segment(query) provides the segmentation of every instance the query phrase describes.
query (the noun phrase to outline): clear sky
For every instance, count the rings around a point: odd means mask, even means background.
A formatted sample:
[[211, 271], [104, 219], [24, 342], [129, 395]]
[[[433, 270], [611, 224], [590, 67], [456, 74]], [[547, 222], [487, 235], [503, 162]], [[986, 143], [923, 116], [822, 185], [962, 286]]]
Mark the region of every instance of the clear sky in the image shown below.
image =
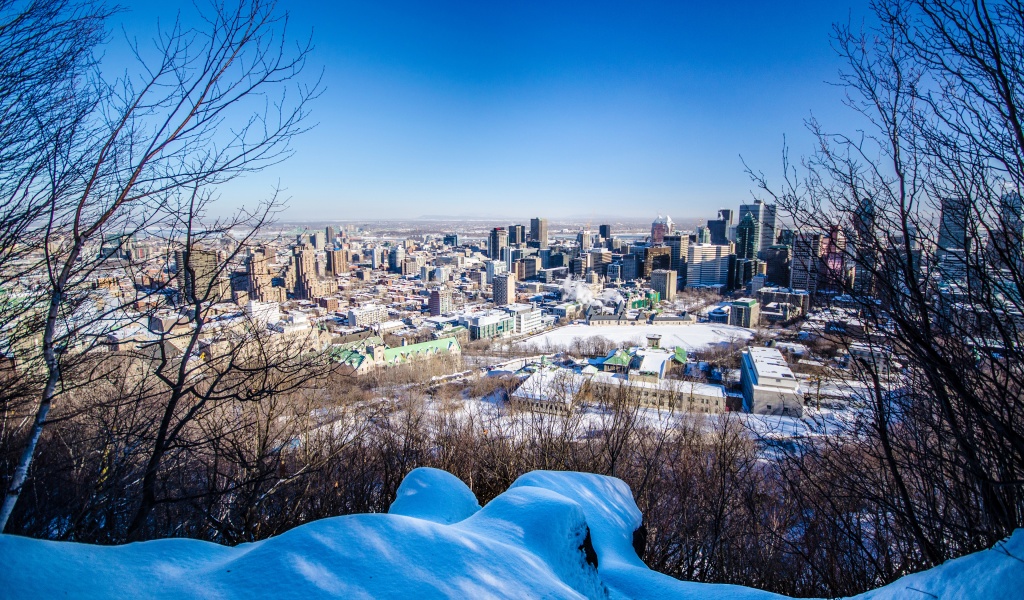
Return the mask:
[[[284, 2], [295, 34], [312, 32], [316, 48], [309, 67], [324, 69], [325, 93], [312, 107], [316, 128], [295, 141], [295, 156], [286, 163], [223, 188], [221, 206], [226, 209], [267, 195], [273, 183], [280, 181], [291, 201], [284, 220], [358, 219], [442, 215], [488, 217], [644, 216], [668, 213], [675, 218], [712, 217], [718, 207], [734, 207], [751, 198], [751, 187], [739, 157], [769, 173], [778, 171], [784, 135], [798, 158], [813, 148], [803, 122], [812, 115], [836, 129], [846, 129], [852, 115], [841, 105], [842, 91], [831, 85], [841, 65], [829, 44], [833, 22], [861, 22], [867, 15], [866, 0], [626, 3], [622, 2], [398, 2], [375, 0], [358, 2]], [[147, 37], [158, 15], [173, 16], [175, 3], [127, 2], [118, 20], [131, 34]]]

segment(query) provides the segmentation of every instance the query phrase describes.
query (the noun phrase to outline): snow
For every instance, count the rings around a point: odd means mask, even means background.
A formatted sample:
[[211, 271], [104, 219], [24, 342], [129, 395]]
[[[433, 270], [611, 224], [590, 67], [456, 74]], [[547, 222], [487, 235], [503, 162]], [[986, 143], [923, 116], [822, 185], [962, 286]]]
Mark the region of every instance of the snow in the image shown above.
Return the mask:
[[422, 467], [413, 470], [405, 477], [397, 491], [397, 497], [390, 507], [388, 513], [418, 518], [442, 524], [450, 524], [465, 520], [480, 510], [480, 505], [469, 487], [458, 478], [442, 470]]
[[[66, 597], [102, 600], [130, 597], [163, 598], [418, 598], [680, 598], [766, 600], [783, 597], [744, 587], [683, 582], [647, 569], [632, 547], [633, 533], [643, 522], [628, 485], [617, 479], [592, 474], [538, 471], [522, 476], [506, 491], [481, 509], [467, 487], [452, 475], [432, 469], [415, 469], [403, 483], [389, 514], [336, 517], [313, 522], [260, 542], [229, 547], [188, 539], [167, 539], [109, 547], [0, 535], [0, 587], [8, 599]], [[957, 559], [858, 597], [862, 600], [1016, 598], [1024, 587], [1024, 530], [1018, 530], [1011, 538], [991, 549]]]
[[643, 345], [648, 334], [661, 334], [661, 347], [682, 347], [691, 352], [716, 345], [737, 342], [744, 343], [753, 336], [752, 330], [728, 325], [704, 323], [688, 325], [628, 325], [594, 326], [579, 324], [565, 326], [519, 342], [520, 347], [542, 350], [568, 349], [579, 339], [602, 337], [610, 340], [617, 345]]

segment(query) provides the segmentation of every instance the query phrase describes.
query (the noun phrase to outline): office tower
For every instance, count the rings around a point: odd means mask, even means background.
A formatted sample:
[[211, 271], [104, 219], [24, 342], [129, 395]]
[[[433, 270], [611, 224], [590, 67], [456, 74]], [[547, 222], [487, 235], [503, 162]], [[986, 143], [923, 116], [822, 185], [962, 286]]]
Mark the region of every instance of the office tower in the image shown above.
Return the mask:
[[818, 291], [827, 291], [837, 293], [842, 293], [846, 291], [850, 282], [850, 276], [847, 252], [846, 234], [839, 224], [833, 224], [830, 228], [828, 234], [822, 241], [821, 254], [821, 269], [818, 280]]
[[337, 248], [327, 250], [326, 254], [327, 260], [327, 272], [329, 276], [336, 277], [348, 271], [347, 254], [347, 250]]
[[743, 215], [737, 227], [736, 234], [736, 254], [738, 259], [754, 259], [757, 255], [757, 249], [759, 242], [757, 227], [752, 214], [748, 212]]
[[774, 245], [765, 250], [766, 278], [768, 285], [783, 287], [788, 287], [790, 282], [790, 265], [792, 254], [792, 250], [790, 246], [782, 245]]
[[446, 234], [443, 239], [443, 244], [450, 246], [455, 247], [459, 246], [459, 236], [455, 233], [450, 234]]
[[622, 261], [622, 269], [621, 276], [624, 281], [632, 281], [638, 279], [641, 267], [641, 263], [638, 257], [634, 254], [627, 254]]
[[1020, 272], [1024, 267], [1024, 211], [1020, 194], [1016, 192], [1003, 194], [999, 202], [999, 223], [988, 240], [987, 249], [988, 257], [995, 269], [1012, 269]]
[[488, 239], [488, 256], [494, 260], [503, 260], [503, 255], [502, 250], [508, 247], [508, 231], [502, 227], [495, 227], [490, 233]]
[[510, 225], [508, 229], [508, 242], [510, 246], [518, 246], [526, 243], [526, 233], [524, 225]]
[[938, 240], [938, 255], [941, 260], [944, 255], [951, 253], [963, 254], [971, 251], [971, 237], [968, 233], [967, 226], [970, 208], [968, 199], [959, 197], [949, 197], [941, 199], [941, 207], [940, 224]]
[[530, 240], [536, 243], [537, 247], [541, 249], [548, 249], [548, 221], [544, 218], [531, 218]]
[[874, 293], [874, 273], [877, 263], [875, 220], [874, 201], [869, 197], [865, 197], [852, 215], [853, 229], [852, 251], [855, 259], [853, 267], [854, 271], [853, 289], [855, 293], [870, 295]]
[[617, 263], [612, 263], [607, 266], [606, 271], [606, 276], [607, 280], [611, 282], [620, 281], [622, 278], [622, 263], [621, 262]]
[[593, 237], [592, 233], [589, 229], [585, 229], [578, 232], [577, 237], [577, 252], [580, 254], [588, 252], [593, 246]]
[[727, 245], [729, 242], [729, 227], [732, 225], [733, 211], [729, 209], [720, 209], [718, 212], [718, 219], [714, 220], [708, 221], [707, 226], [711, 236], [710, 244], [721, 245]]
[[657, 219], [652, 223], [651, 234], [651, 240], [653, 244], [661, 244], [664, 240], [664, 236], [670, 234], [674, 231], [674, 224], [669, 216], [662, 217], [660, 214]]
[[219, 276], [220, 268], [216, 252], [194, 248], [190, 250], [175, 250], [177, 269], [178, 284], [185, 302], [192, 304], [198, 302], [218, 302], [224, 299], [228, 292], [227, 282], [221, 280]]
[[667, 301], [675, 300], [677, 283], [677, 273], [673, 270], [658, 269], [651, 272], [650, 282], [651, 288], [659, 293], [662, 300]]
[[403, 245], [397, 245], [391, 247], [388, 260], [389, 270], [394, 273], [401, 273], [405, 259], [405, 249]]
[[493, 285], [492, 283], [493, 303], [497, 306], [503, 306], [515, 302], [515, 292], [516, 278], [514, 273], [501, 273], [495, 275]]
[[431, 316], [440, 316], [454, 311], [454, 305], [453, 294], [451, 290], [447, 288], [442, 287], [431, 290], [428, 305], [429, 312]]
[[689, 245], [689, 236], [685, 234], [674, 233], [665, 236], [664, 242], [670, 250], [670, 269], [679, 274], [685, 275], [686, 267], [687, 250]]
[[599, 233], [600, 237], [604, 240], [610, 240], [612, 236], [611, 233], [611, 225], [605, 224], [599, 226]]
[[789, 246], [791, 248], [794, 246], [797, 233], [794, 229], [781, 229], [779, 233], [777, 243], [781, 245]]
[[645, 249], [642, 267], [642, 271], [639, 275], [640, 277], [649, 278], [651, 273], [655, 270], [660, 269], [668, 270], [671, 266], [671, 248], [664, 246], [658, 246]]
[[336, 232], [334, 226], [325, 226], [326, 242], [328, 244], [333, 244], [335, 240], [336, 236]]
[[799, 233], [794, 242], [791, 269], [790, 288], [797, 290], [806, 290], [811, 297], [816, 294], [818, 287], [818, 278], [821, 267], [822, 248], [825, 235], [821, 233]]
[[[746, 204], [740, 205], [738, 214], [739, 222], [742, 223], [745, 217], [750, 215], [753, 220], [755, 231], [753, 237], [755, 246], [754, 251], [755, 254], [760, 251], [761, 228], [763, 216], [763, 202], [758, 200], [753, 204]], [[737, 225], [736, 234], [736, 238], [738, 241], [739, 229]]]
[[758, 252], [762, 252], [776, 243], [777, 226], [776, 221], [776, 205], [772, 204], [762, 204], [762, 217], [760, 237]]
[[732, 268], [733, 277], [729, 288], [735, 289], [742, 287], [749, 283], [757, 273], [763, 263], [758, 259], [747, 259], [736, 257]]
[[730, 247], [726, 245], [700, 244], [690, 244], [688, 248], [687, 269], [687, 285], [715, 285], [728, 286], [730, 277], [730, 266], [729, 262], [730, 252]]

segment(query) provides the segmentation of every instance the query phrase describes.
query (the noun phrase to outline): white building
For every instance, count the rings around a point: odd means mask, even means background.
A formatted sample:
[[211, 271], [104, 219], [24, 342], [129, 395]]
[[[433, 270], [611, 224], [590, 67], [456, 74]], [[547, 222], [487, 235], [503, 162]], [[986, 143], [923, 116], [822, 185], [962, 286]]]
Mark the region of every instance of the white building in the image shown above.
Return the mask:
[[515, 333], [518, 335], [528, 334], [543, 329], [544, 325], [542, 310], [531, 304], [521, 303], [513, 303], [502, 307], [515, 318]]
[[804, 400], [798, 381], [789, 367], [781, 352], [777, 348], [757, 347], [750, 347], [742, 351], [741, 364], [741, 379], [744, 401], [744, 410], [750, 413], [780, 415], [800, 417], [803, 413]]
[[724, 245], [702, 244], [690, 244], [687, 251], [687, 285], [728, 285], [729, 279], [729, 263], [730, 247]]
[[388, 319], [388, 311], [386, 307], [378, 305], [367, 305], [361, 307], [350, 309], [348, 315], [348, 325], [353, 326], [364, 327], [380, 323]]

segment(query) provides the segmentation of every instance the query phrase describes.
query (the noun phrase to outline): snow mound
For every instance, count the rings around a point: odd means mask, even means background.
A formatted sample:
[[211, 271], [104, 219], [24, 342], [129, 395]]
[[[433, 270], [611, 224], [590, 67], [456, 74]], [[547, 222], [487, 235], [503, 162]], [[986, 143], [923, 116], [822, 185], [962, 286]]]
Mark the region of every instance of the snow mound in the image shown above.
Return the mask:
[[886, 586], [855, 597], [860, 600], [919, 600], [931, 598], [954, 600], [982, 599], [1001, 600], [1020, 599], [1024, 594], [1024, 529], [1017, 529], [1010, 537], [989, 549], [951, 560], [931, 569], [906, 576]]
[[446, 471], [425, 467], [420, 467], [410, 472], [403, 480], [397, 491], [396, 499], [389, 508], [389, 514], [413, 517], [442, 524], [451, 524], [464, 520], [480, 510], [480, 506], [474, 494], [464, 482]]
[[[100, 600], [140, 597], [159, 599], [198, 598], [239, 599], [256, 597], [297, 598], [678, 598], [770, 600], [781, 596], [743, 587], [683, 582], [647, 569], [634, 548], [642, 545], [642, 516], [627, 485], [618, 479], [591, 474], [540, 471], [526, 474], [481, 510], [472, 492], [452, 475], [432, 469], [416, 469], [403, 482], [390, 514], [335, 517], [310, 523], [264, 541], [232, 547], [185, 539], [168, 539], [110, 547], [0, 535], [0, 587], [10, 599], [69, 597]], [[929, 597], [957, 600], [1017, 598], [1024, 587], [1024, 530], [993, 548], [949, 562], [858, 597], [862, 600], [894, 600]]]

